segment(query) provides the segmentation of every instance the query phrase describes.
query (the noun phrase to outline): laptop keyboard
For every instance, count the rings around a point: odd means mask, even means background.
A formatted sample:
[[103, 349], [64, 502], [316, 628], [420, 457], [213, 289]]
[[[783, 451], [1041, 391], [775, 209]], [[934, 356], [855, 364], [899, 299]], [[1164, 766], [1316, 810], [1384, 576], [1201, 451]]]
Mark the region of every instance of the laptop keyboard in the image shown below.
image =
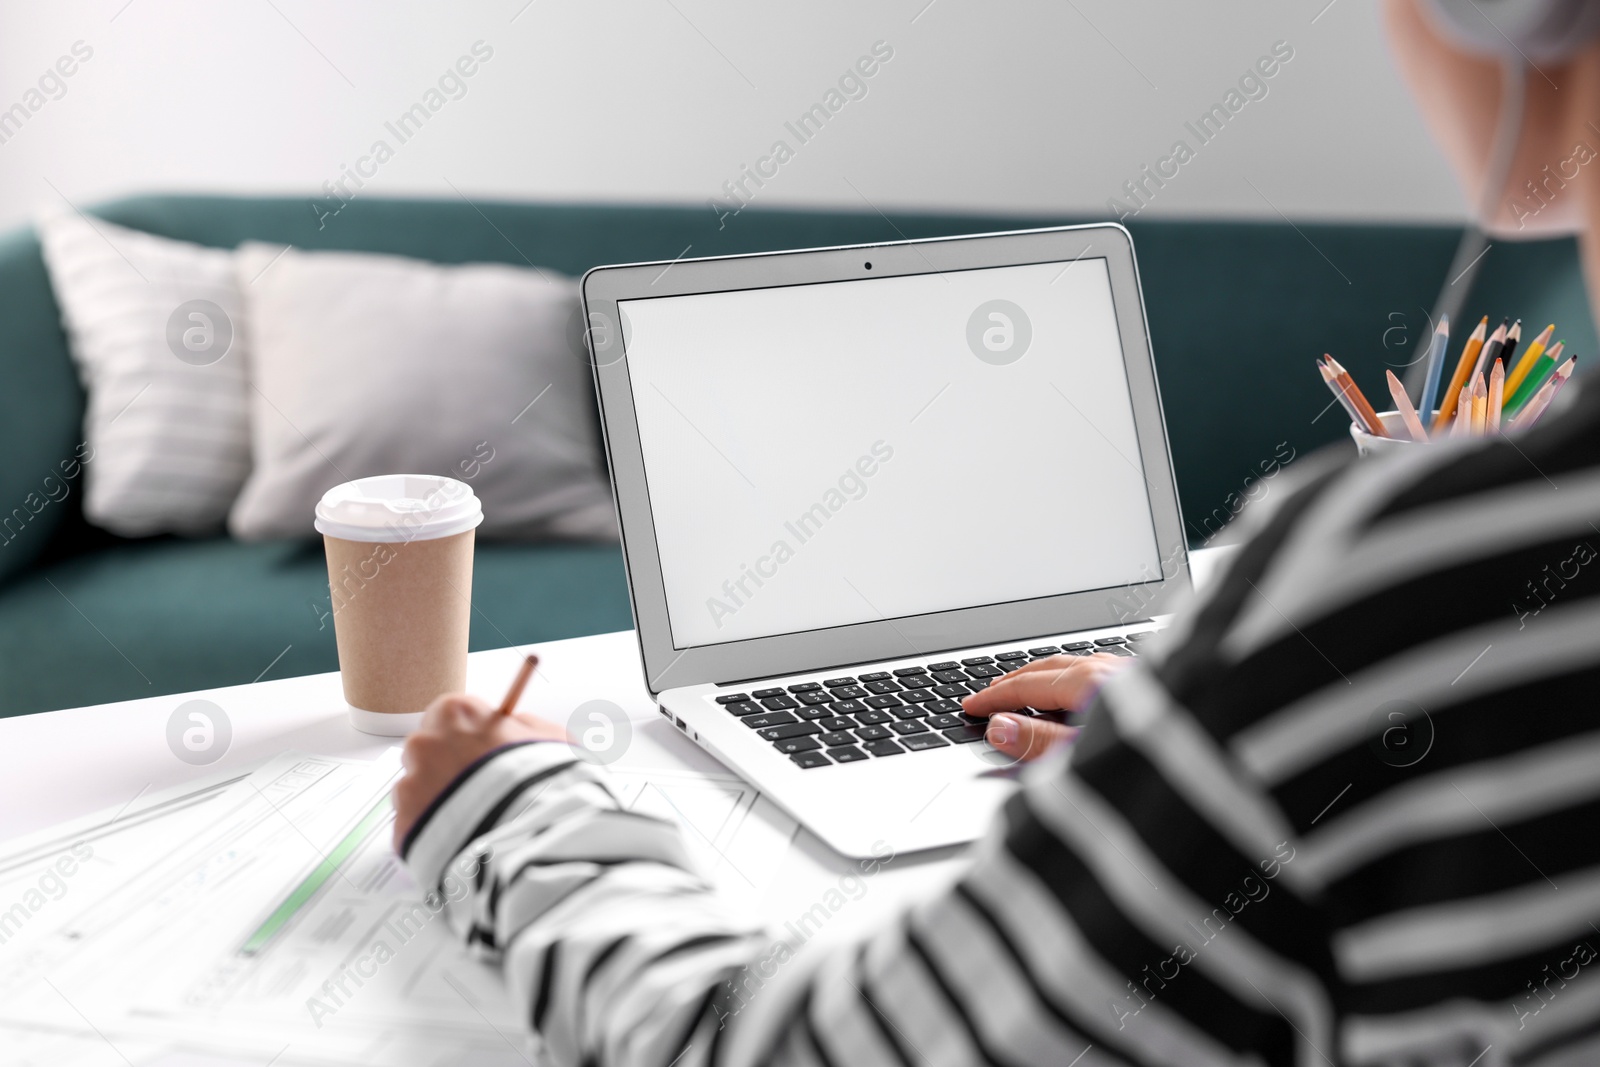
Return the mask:
[[[1032, 661], [1063, 653], [1084, 656], [1099, 652], [1122, 656], [1136, 656], [1134, 645], [1158, 632], [1152, 631], [1012, 651], [862, 674], [719, 695], [716, 702], [801, 767], [806, 769], [864, 761], [982, 741], [988, 720], [965, 714], [959, 700], [988, 686], [993, 679]], [[1017, 714], [1039, 717], [1058, 717], [1060, 713], [1023, 708]]]

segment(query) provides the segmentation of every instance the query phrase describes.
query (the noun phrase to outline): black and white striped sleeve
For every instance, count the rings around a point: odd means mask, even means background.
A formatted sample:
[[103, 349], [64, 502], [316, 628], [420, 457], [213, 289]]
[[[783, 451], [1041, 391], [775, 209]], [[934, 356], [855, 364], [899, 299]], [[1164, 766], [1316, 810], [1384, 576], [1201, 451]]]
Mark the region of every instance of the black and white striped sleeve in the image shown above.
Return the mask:
[[1231, 1067], [1600, 1063], [1600, 984], [1588, 971], [1600, 945], [1600, 721], [1592, 713], [1600, 678], [1600, 552], [1600, 409], [1586, 438], [1554, 425], [1510, 442], [1434, 449], [1416, 462], [1326, 467], [1275, 501], [1216, 587], [1104, 688], [1076, 745], [1035, 765], [951, 886], [857, 942], [789, 951], [774, 934], [737, 922], [694, 870], [674, 826], [623, 809], [566, 746], [537, 743], [500, 752], [457, 781], [409, 841], [408, 862], [423, 886], [439, 885], [452, 864], [483, 858], [471, 894], [451, 905], [454, 929], [498, 961], [553, 1062], [641, 1067], [760, 1064]]
[[[432, 887], [467, 860], [476, 891], [450, 906], [450, 921], [460, 935], [500, 962], [531, 1029], [554, 1062], [660, 1067], [703, 1064], [911, 1065], [933, 1064], [1080, 1065], [1289, 1063], [1294, 1034], [1249, 981], [1279, 989], [1298, 976], [1245, 950], [1239, 933], [1208, 949], [1201, 937], [1235, 921], [1219, 894], [1216, 914], [1199, 903], [1213, 887], [1187, 888], [1114, 803], [1055, 758], [1037, 767], [952, 889], [905, 912], [866, 941], [796, 953], [775, 935], [731, 920], [708, 885], [693, 873], [675, 827], [619, 808], [595, 775], [560, 744], [534, 744], [503, 751], [457, 784], [409, 841], [408, 863], [421, 884]], [[1246, 858], [1254, 840], [1218, 878], [1259, 911], [1280, 906], [1274, 883], [1285, 854], [1272, 840], [1259, 868]], [[1105, 752], [1091, 752], [1089, 763], [1123, 777], [1122, 745], [1108, 735]], [[1201, 947], [1203, 962], [1176, 961], [1173, 946], [1182, 940]], [[1173, 982], [1180, 967], [1205, 976]]]

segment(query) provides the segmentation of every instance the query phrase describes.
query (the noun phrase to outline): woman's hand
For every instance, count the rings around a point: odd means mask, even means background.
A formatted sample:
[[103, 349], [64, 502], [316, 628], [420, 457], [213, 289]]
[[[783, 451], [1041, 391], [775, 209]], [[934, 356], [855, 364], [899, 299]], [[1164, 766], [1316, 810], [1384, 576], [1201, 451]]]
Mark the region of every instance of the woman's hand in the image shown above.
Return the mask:
[[401, 760], [406, 773], [394, 787], [394, 843], [397, 851], [408, 832], [428, 806], [462, 771], [487, 753], [511, 743], [534, 740], [571, 741], [563, 727], [527, 713], [500, 714], [481, 698], [465, 694], [447, 694], [436, 699], [427, 709], [420, 728], [406, 740]]
[[990, 686], [964, 699], [963, 706], [968, 715], [991, 718], [986, 735], [987, 742], [1002, 753], [1020, 760], [1034, 760], [1055, 745], [1072, 740], [1079, 728], [1009, 713], [1025, 707], [1043, 710], [1079, 711], [1087, 707], [1107, 677], [1125, 668], [1132, 659], [1100, 652], [1086, 657], [1061, 654], [1034, 661], [993, 681]]

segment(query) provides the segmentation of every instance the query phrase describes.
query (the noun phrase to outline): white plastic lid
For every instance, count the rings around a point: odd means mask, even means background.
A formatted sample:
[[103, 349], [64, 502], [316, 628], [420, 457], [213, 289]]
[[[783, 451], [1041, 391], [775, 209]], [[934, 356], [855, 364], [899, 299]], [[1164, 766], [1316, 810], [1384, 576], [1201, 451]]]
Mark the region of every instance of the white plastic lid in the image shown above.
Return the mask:
[[337, 485], [326, 492], [315, 509], [315, 530], [325, 535], [351, 541], [393, 543], [437, 539], [462, 533], [477, 527], [483, 519], [482, 508], [471, 488], [461, 481], [439, 476], [400, 474], [365, 478]]

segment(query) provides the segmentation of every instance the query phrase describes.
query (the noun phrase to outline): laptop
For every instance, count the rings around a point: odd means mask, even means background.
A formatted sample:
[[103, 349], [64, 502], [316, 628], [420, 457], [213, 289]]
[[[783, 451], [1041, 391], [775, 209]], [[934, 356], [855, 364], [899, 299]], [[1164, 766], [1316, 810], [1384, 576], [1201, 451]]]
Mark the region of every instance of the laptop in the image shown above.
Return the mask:
[[1190, 585], [1186, 548], [1131, 237], [1121, 226], [1108, 224], [595, 268], [583, 277], [582, 297], [644, 675], [663, 717], [844, 856], [882, 856], [960, 844], [978, 837], [1015, 785], [1015, 768], [983, 739], [983, 722], [965, 717], [959, 698], [1029, 660], [1060, 653], [1135, 655], [1164, 605]]

